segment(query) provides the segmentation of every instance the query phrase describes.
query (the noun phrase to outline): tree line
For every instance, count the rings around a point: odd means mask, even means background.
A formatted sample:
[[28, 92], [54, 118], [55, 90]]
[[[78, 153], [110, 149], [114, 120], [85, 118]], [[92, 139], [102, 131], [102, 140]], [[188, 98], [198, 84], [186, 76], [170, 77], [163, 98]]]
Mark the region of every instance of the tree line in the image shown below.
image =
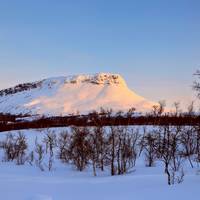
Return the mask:
[[152, 107], [152, 111], [145, 114], [141, 114], [137, 113], [135, 108], [131, 108], [126, 112], [121, 111], [115, 112], [111, 109], [105, 109], [101, 108], [100, 111], [93, 111], [88, 114], [84, 115], [79, 115], [57, 116], [49, 117], [45, 116], [27, 121], [26, 118], [27, 117], [31, 118], [33, 116], [27, 116], [19, 115], [17, 116], [0, 114], [0, 132], [6, 131], [26, 129], [35, 128], [48, 128], [55, 127], [78, 126], [99, 126], [97, 125], [106, 126], [113, 126], [144, 125], [168, 125], [181, 126], [190, 125], [192, 126], [200, 124], [200, 115], [195, 112], [193, 103], [191, 103], [189, 107], [187, 112], [181, 112], [178, 103], [175, 103], [175, 108], [173, 112], [165, 112], [165, 106], [164, 102], [158, 102], [160, 103]]

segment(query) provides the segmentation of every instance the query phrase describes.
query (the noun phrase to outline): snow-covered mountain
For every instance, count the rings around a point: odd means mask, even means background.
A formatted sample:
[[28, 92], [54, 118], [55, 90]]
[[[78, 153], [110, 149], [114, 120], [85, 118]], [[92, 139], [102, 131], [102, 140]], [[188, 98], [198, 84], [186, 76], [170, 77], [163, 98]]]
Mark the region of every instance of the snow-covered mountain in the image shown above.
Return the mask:
[[62, 77], [51, 78], [36, 82], [17, 85], [17, 86], [0, 91], [0, 112], [6, 113], [19, 114], [63, 115], [71, 114], [79, 112], [82, 113], [86, 113], [93, 110], [98, 110], [102, 107], [106, 109], [111, 108], [114, 110], [126, 110], [134, 106], [138, 112], [142, 112], [147, 111], [152, 108], [153, 103], [138, 95], [129, 89], [121, 76], [117, 74], [101, 73], [92, 75], [81, 75]]

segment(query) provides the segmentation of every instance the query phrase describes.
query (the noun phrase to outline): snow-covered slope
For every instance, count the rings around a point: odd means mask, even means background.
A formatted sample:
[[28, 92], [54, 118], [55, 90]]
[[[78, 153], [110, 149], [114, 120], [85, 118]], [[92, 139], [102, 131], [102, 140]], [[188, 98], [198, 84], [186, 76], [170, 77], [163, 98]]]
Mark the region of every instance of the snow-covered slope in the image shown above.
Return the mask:
[[121, 76], [117, 74], [99, 73], [100, 74], [88, 75], [82, 75], [62, 77], [51, 78], [32, 83], [21, 84], [15, 87], [0, 91], [0, 112], [16, 114], [40, 114], [61, 115], [65, 115], [75, 113], [78, 111], [81, 113], [86, 113], [93, 110], [98, 110], [102, 107], [106, 109], [111, 108], [114, 110], [126, 110], [134, 106], [140, 113], [151, 109], [153, 103], [146, 100], [129, 89]]

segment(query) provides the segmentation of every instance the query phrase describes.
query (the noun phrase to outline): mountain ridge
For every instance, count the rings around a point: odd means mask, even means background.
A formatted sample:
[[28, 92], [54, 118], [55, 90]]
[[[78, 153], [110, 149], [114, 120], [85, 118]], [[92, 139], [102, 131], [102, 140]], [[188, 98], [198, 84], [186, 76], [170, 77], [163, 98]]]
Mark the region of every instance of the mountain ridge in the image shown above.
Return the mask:
[[0, 91], [0, 112], [15, 114], [28, 114], [51, 115], [65, 115], [78, 112], [82, 113], [86, 113], [94, 110], [98, 110], [102, 107], [106, 109], [111, 108], [114, 110], [126, 110], [134, 106], [139, 111], [143, 112], [148, 110], [152, 107], [153, 103], [138, 95], [128, 88], [124, 79], [119, 74], [105, 73], [97, 73], [95, 74], [91, 74], [55, 77], [44, 79], [40, 81], [29, 83], [20, 84], [14, 87], [3, 90]]

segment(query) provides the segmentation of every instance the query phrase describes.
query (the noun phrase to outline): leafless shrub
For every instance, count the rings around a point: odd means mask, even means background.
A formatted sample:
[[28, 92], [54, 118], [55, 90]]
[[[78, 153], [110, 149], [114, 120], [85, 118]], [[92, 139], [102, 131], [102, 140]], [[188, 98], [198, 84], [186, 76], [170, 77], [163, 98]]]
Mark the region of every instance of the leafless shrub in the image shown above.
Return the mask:
[[156, 133], [152, 131], [150, 132], [146, 132], [146, 129], [144, 129], [144, 132], [139, 144], [141, 149], [144, 153], [145, 158], [146, 166], [150, 167], [154, 166], [156, 158], [157, 158], [155, 150], [155, 147], [157, 140], [158, 139], [156, 134], [154, 134]]
[[57, 143], [56, 135], [55, 133], [50, 131], [51, 130], [47, 130], [47, 133], [44, 139], [43, 140], [44, 144], [45, 142], [45, 150], [47, 155], [49, 152], [48, 166], [48, 170], [51, 171], [53, 166], [54, 156], [54, 148], [56, 147]]
[[20, 132], [19, 131], [17, 136], [11, 133], [7, 135], [5, 140], [2, 142], [2, 146], [4, 151], [4, 161], [12, 161], [16, 160], [16, 164], [19, 165], [21, 165], [25, 163], [26, 159], [26, 151], [28, 147], [26, 139], [26, 137]]
[[182, 148], [182, 156], [187, 158], [192, 168], [193, 168], [193, 166], [194, 168], [192, 160], [193, 161], [192, 157], [193, 158], [195, 154], [196, 144], [197, 141], [195, 136], [195, 134], [196, 136], [195, 131], [193, 127], [182, 127], [181, 135], [180, 140]]
[[64, 163], [68, 163], [70, 159], [69, 152], [69, 147], [71, 140], [70, 142], [70, 137], [67, 131], [63, 132], [61, 132], [58, 138], [58, 142], [57, 140], [58, 146], [58, 150], [59, 148], [58, 155], [59, 159]]
[[108, 147], [109, 151], [108, 152], [108, 158], [110, 162], [111, 175], [113, 175], [118, 174], [118, 175], [122, 174], [127, 173], [128, 169], [134, 166], [135, 164], [136, 159], [137, 155], [137, 151], [136, 147], [138, 138], [139, 135], [137, 131], [135, 133], [131, 128], [131, 130], [126, 127], [114, 127], [110, 126], [110, 131], [108, 135]]
[[106, 164], [107, 154], [107, 148], [106, 141], [104, 135], [104, 129], [101, 127], [96, 127], [89, 131], [89, 148], [90, 146], [89, 156], [92, 163], [93, 171], [94, 176], [96, 176], [96, 168], [98, 167], [103, 171]]
[[34, 151], [31, 151], [28, 156], [27, 161], [31, 166], [33, 166], [34, 158]]
[[43, 144], [39, 144], [37, 141], [37, 137], [36, 139], [35, 144], [35, 161], [37, 168], [38, 166], [40, 170], [43, 171], [44, 171], [44, 168], [43, 163], [45, 150], [43, 146]]
[[162, 130], [163, 131], [160, 139], [159, 144], [156, 145], [156, 150], [158, 157], [164, 164], [165, 172], [167, 175], [167, 179], [168, 185], [174, 184], [175, 183], [175, 179], [180, 178], [180, 176], [177, 177], [176, 174], [178, 174], [182, 168], [182, 164], [183, 158], [180, 152], [179, 146], [180, 147], [179, 139], [181, 131], [180, 127], [176, 126], [178, 127], [163, 126], [160, 130], [161, 131]]
[[89, 129], [85, 127], [71, 127], [72, 134], [71, 138], [71, 142], [69, 148], [69, 153], [70, 159], [79, 171], [83, 171], [88, 164], [89, 163], [90, 147], [89, 140], [88, 142]]

